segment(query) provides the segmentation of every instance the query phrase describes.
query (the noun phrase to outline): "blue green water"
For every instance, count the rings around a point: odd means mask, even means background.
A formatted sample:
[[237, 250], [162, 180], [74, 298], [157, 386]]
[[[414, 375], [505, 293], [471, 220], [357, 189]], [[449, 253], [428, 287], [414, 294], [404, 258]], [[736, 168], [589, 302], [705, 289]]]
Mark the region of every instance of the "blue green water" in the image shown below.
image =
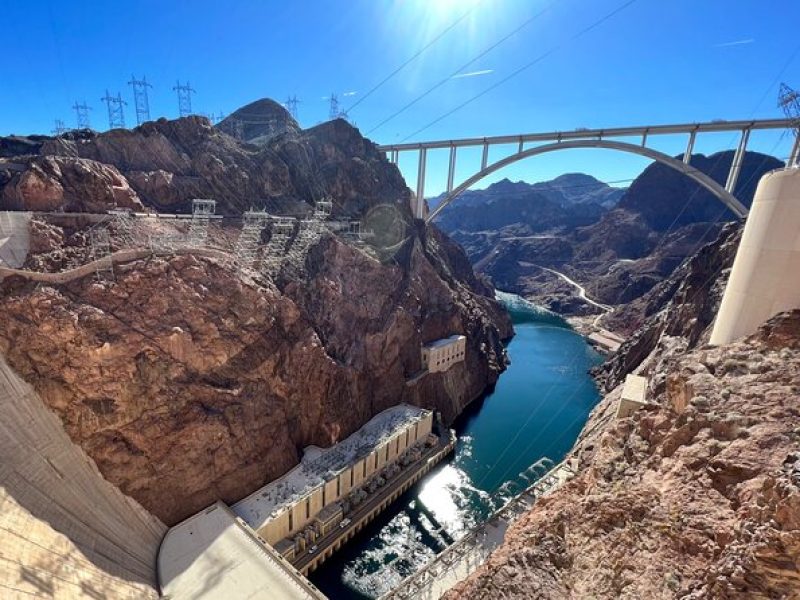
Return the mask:
[[468, 408], [454, 424], [458, 437], [456, 453], [402, 496], [368, 527], [311, 575], [310, 579], [332, 600], [374, 598], [387, 591], [485, 518], [514, 490], [509, 481], [525, 483], [519, 473], [544, 456], [558, 462], [570, 450], [599, 395], [587, 371], [603, 359], [558, 317], [510, 294], [498, 294], [511, 313], [516, 335], [507, 346], [511, 364], [491, 393]]

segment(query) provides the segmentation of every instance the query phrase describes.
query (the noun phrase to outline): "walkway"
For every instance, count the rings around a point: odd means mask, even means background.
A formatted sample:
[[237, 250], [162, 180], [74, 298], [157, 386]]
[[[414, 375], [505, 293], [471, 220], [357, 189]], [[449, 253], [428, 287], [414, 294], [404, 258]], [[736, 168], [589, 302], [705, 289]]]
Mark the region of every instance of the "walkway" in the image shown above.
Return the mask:
[[207, 248], [184, 248], [166, 251], [156, 251], [149, 249], [130, 249], [120, 250], [107, 256], [61, 272], [43, 272], [26, 270], [0, 266], [0, 281], [8, 277], [17, 276], [30, 281], [58, 284], [63, 284], [92, 274], [100, 267], [107, 266], [109, 259], [112, 264], [120, 264], [142, 259], [151, 256], [166, 256], [190, 254], [218, 258], [222, 260], [230, 260], [230, 255], [224, 252]]

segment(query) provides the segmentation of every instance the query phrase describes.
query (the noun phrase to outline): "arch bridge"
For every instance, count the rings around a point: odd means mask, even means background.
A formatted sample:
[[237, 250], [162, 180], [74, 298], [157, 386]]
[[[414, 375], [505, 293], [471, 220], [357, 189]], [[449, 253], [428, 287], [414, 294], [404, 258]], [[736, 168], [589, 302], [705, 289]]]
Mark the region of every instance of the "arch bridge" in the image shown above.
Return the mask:
[[[481, 179], [506, 166], [529, 157], [565, 149], [586, 148], [605, 148], [640, 155], [662, 163], [684, 174], [709, 191], [739, 217], [744, 219], [748, 210], [734, 195], [750, 135], [754, 130], [793, 130], [798, 124], [790, 118], [740, 121], [718, 121], [672, 125], [622, 127], [609, 129], [579, 129], [572, 131], [539, 133], [385, 145], [379, 146], [393, 164], [398, 164], [400, 152], [418, 152], [415, 217], [431, 222], [459, 195]], [[689, 164], [689, 162], [698, 134], [727, 131], [738, 133], [739, 139], [727, 178], [724, 186]], [[431, 214], [425, 214], [425, 184], [428, 150], [449, 149], [449, 157], [446, 196]], [[483, 148], [480, 169], [458, 186], [454, 185], [457, 151], [462, 148]], [[647, 146], [648, 140], [655, 136], [687, 134], [687, 144], [682, 158], [676, 158]], [[517, 143], [517, 152], [489, 164], [489, 151], [490, 147]], [[800, 164], [800, 133], [795, 139], [787, 164], [789, 166]], [[640, 143], [620, 140], [619, 138], [640, 138]]]

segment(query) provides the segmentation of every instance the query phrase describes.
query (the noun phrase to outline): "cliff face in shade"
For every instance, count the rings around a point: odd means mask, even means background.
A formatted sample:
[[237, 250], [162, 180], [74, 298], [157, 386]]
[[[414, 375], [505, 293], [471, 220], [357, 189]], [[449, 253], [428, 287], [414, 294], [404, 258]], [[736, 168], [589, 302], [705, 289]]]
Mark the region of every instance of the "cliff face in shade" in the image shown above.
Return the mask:
[[[575, 479], [539, 502], [511, 528], [503, 545], [470, 577], [450, 591], [446, 598], [681, 598], [797, 598], [800, 587], [800, 450], [800, 310], [775, 316], [751, 337], [720, 348], [705, 346], [740, 235], [739, 226], [728, 225], [714, 244], [709, 244], [665, 281], [617, 316], [621, 319], [646, 319], [637, 332], [597, 373], [607, 392], [593, 412], [569, 457], [578, 469]], [[648, 379], [647, 406], [625, 420], [614, 417], [625, 376], [632, 370]]]

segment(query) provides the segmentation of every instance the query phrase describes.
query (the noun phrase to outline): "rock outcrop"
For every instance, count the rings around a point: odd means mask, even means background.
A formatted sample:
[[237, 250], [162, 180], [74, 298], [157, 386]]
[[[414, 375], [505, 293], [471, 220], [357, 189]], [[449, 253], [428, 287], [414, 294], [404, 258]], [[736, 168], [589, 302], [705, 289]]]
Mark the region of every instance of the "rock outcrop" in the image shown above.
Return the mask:
[[[272, 135], [262, 135], [260, 145], [243, 142], [215, 127], [204, 117], [192, 116], [170, 121], [163, 119], [145, 123], [131, 130], [117, 129], [102, 133], [76, 130], [55, 138], [4, 139], [0, 159], [0, 210], [62, 210], [98, 212], [102, 202], [114, 202], [121, 207], [132, 207], [135, 200], [155, 209], [170, 212], [191, 212], [191, 198], [214, 198], [221, 214], [234, 215], [256, 206], [284, 214], [304, 215], [315, 201], [327, 195], [334, 199], [334, 215], [360, 217], [369, 207], [384, 201], [407, 207], [409, 192], [397, 168], [390, 167], [382, 154], [352, 126], [340, 119], [301, 131], [282, 107], [267, 99], [246, 107], [252, 120], [258, 120], [256, 109], [268, 108], [267, 116], [280, 112], [286, 125]], [[46, 163], [55, 161], [59, 167], [66, 163], [93, 167], [92, 181], [78, 183], [74, 194], [68, 194], [67, 172], [59, 173]], [[129, 198], [117, 188], [133, 190]]]
[[[4, 188], [18, 189], [17, 180], [46, 163], [60, 166], [46, 173], [49, 186], [71, 190], [65, 164], [92, 164], [93, 174], [118, 173], [145, 207], [179, 206], [194, 194], [219, 198], [225, 213], [250, 207], [253, 197], [286, 208], [312, 205], [323, 193], [333, 199], [335, 214], [362, 217], [381, 204], [393, 220], [388, 225], [401, 236], [389, 252], [356, 246], [328, 233], [310, 247], [301, 268], [285, 268], [273, 279], [240, 273], [228, 260], [195, 254], [135, 258], [116, 265], [112, 281], [96, 281], [90, 274], [65, 283], [44, 285], [13, 275], [0, 282], [0, 353], [61, 419], [70, 438], [94, 460], [103, 476], [169, 525], [220, 499], [233, 502], [296, 465], [306, 445], [328, 446], [353, 432], [377, 413], [402, 401], [437, 409], [448, 423], [495, 381], [506, 365], [502, 340], [512, 335], [510, 322], [490, 286], [476, 278], [462, 250], [441, 233], [409, 218], [408, 191], [397, 169], [351, 126], [339, 119], [299, 133], [280, 133], [260, 148], [238, 142], [197, 116], [104, 133], [76, 132], [41, 142], [40, 156], [12, 156], [0, 165], [28, 163]], [[57, 270], [87, 257], [87, 231], [95, 216], [56, 216], [34, 220], [26, 269]], [[446, 373], [421, 376], [420, 344], [455, 333], [468, 335], [467, 359]], [[83, 188], [79, 207], [62, 203], [64, 210], [93, 211], [121, 204], [106, 193], [118, 180]], [[212, 243], [230, 249], [238, 231], [226, 225], [212, 228]], [[143, 227], [169, 226], [151, 218]]]
[[[705, 247], [665, 280], [613, 318], [640, 323], [639, 330], [596, 373], [607, 393], [594, 410], [569, 457], [577, 467], [577, 477], [538, 503], [511, 528], [503, 545], [472, 576], [449, 593], [447, 599], [487, 597], [522, 598], [800, 598], [800, 393], [800, 310], [775, 316], [751, 337], [723, 347], [708, 347], [707, 340], [741, 233], [739, 225], [728, 224], [716, 242]], [[625, 376], [633, 371], [648, 378], [647, 406], [627, 418], [616, 419], [616, 409]]]
[[[665, 350], [653, 361], [650, 397], [653, 405], [624, 420], [607, 420], [594, 435], [584, 438], [574, 453], [581, 462], [579, 476], [539, 503], [510, 530], [505, 543], [473, 577], [451, 591], [447, 598], [503, 597], [508, 598], [797, 598], [800, 588], [800, 418], [796, 404], [800, 388], [800, 355], [795, 334], [800, 326], [800, 311], [776, 317], [750, 339], [724, 347], [684, 351], [680, 342]], [[618, 391], [602, 400], [586, 430], [612, 415]], [[788, 334], [790, 346], [778, 340]]]

